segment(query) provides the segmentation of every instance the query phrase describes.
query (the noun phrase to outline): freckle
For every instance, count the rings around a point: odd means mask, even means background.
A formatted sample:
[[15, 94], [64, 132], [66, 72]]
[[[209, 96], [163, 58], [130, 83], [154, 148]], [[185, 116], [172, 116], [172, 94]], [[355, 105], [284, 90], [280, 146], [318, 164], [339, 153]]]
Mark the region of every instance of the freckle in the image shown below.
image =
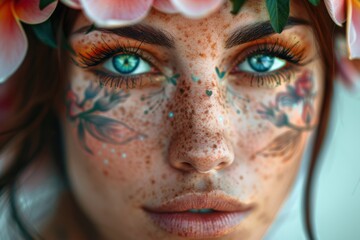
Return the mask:
[[103, 173], [105, 176], [109, 176], [107, 175], [109, 174], [107, 170], [104, 170]]
[[241, 174], [240, 179], [241, 180], [243, 180], [243, 176]]
[[151, 184], [154, 185], [155, 184], [155, 180], [153, 179], [151, 179]]
[[167, 177], [168, 176], [164, 173], [165, 174], [161, 174], [163, 175], [161, 176], [164, 181]]
[[202, 81], [200, 80], [199, 79], [198, 84], [201, 85]]
[[202, 53], [199, 53], [199, 56], [202, 58], [206, 58], [206, 54]]
[[217, 147], [216, 143], [215, 145], [214, 143], [213, 148], [216, 149]]

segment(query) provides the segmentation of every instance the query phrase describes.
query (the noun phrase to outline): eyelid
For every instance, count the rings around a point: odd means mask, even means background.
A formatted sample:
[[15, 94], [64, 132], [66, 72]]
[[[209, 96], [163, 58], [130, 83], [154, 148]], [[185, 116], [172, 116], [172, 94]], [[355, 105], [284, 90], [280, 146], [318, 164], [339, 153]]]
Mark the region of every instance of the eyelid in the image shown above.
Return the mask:
[[73, 59], [79, 67], [87, 69], [88, 68], [95, 68], [109, 59], [117, 55], [122, 54], [133, 54], [141, 58], [149, 63], [153, 67], [160, 71], [158, 60], [150, 53], [140, 48], [142, 45], [134, 46], [118, 43], [116, 41], [114, 46], [110, 43], [106, 43], [104, 40], [104, 43], [99, 43], [100, 46], [93, 44], [89, 47], [87, 52], [83, 53], [79, 51]]
[[249, 57], [256, 54], [266, 54], [286, 60], [289, 63], [300, 66], [307, 64], [309, 62], [304, 62], [305, 58], [305, 47], [301, 46], [299, 42], [290, 43], [286, 40], [281, 39], [277, 38], [275, 39], [268, 39], [258, 40], [253, 43], [249, 46], [248, 46], [231, 60], [230, 74], [233, 70], [238, 64], [239, 64], [245, 61]]

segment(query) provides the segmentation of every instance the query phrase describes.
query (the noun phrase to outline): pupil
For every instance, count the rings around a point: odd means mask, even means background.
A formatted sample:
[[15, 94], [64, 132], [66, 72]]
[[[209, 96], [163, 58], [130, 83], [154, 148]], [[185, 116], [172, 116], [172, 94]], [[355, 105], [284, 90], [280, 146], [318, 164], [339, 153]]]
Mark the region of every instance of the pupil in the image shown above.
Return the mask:
[[113, 65], [116, 70], [120, 73], [124, 74], [128, 74], [134, 72], [137, 68], [140, 62], [140, 58], [138, 56], [129, 54], [122, 54], [114, 57], [113, 58]]
[[258, 72], [265, 72], [269, 70], [273, 66], [274, 62], [274, 57], [272, 56], [261, 54], [257, 54], [247, 59], [249, 64], [252, 69]]

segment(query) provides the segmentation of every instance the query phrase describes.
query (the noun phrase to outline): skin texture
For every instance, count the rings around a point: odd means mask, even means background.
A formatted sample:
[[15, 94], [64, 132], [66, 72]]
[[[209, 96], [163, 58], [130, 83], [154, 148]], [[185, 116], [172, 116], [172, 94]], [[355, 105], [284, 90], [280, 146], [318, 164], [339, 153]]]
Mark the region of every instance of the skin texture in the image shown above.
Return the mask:
[[[143, 22], [172, 35], [175, 47], [168, 48], [94, 30], [86, 34], [82, 32], [71, 35], [69, 41], [75, 52], [68, 74], [67, 114], [63, 121], [65, 130], [67, 169], [75, 198], [102, 239], [185, 239], [180, 236], [166, 232], [153, 223], [142, 208], [156, 206], [177, 196], [192, 192], [201, 193], [219, 191], [253, 207], [249, 215], [237, 226], [229, 232], [219, 234], [216, 239], [261, 239], [272, 222], [289, 191], [296, 176], [305, 146], [318, 120], [322, 97], [323, 69], [312, 30], [309, 26], [301, 25], [288, 28], [282, 33], [226, 49], [225, 41], [234, 30], [248, 24], [268, 20], [264, 1], [248, 1], [237, 16], [230, 15], [231, 5], [227, 4], [208, 18], [193, 20], [177, 15], [166, 15], [153, 10]], [[92, 47], [120, 46], [136, 49], [152, 60], [153, 68], [151, 73], [141, 75], [142, 84], [115, 84], [100, 78], [93, 72], [104, 69], [104, 61], [95, 66], [87, 67], [82, 56], [100, 56]], [[248, 56], [248, 50], [265, 43], [279, 44], [291, 49], [295, 56], [302, 54], [301, 66], [288, 62], [284, 68], [273, 71], [277, 74], [273, 81], [262, 80], [238, 70], [238, 64]], [[74, 24], [73, 31], [92, 24], [81, 14]], [[292, 5], [290, 15], [307, 19], [301, 6]], [[86, 92], [95, 88], [96, 96], [92, 98], [86, 97]], [[109, 100], [109, 95], [126, 96], [121, 100]], [[101, 108], [97, 102], [101, 98], [106, 99], [106, 105]], [[102, 121], [90, 121], [89, 116], [101, 117]], [[85, 128], [86, 120], [89, 128]]]

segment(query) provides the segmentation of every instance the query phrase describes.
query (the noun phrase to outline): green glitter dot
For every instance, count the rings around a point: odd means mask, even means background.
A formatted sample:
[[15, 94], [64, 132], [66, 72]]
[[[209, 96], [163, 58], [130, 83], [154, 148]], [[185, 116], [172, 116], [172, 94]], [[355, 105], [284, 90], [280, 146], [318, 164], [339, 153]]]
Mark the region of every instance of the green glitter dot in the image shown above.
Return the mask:
[[174, 113], [173, 112], [169, 112], [168, 116], [169, 118], [173, 118], [174, 117]]
[[236, 113], [239, 114], [242, 112], [239, 110], [237, 110]]
[[144, 114], [148, 114], [148, 110], [146, 110], [145, 109]]

